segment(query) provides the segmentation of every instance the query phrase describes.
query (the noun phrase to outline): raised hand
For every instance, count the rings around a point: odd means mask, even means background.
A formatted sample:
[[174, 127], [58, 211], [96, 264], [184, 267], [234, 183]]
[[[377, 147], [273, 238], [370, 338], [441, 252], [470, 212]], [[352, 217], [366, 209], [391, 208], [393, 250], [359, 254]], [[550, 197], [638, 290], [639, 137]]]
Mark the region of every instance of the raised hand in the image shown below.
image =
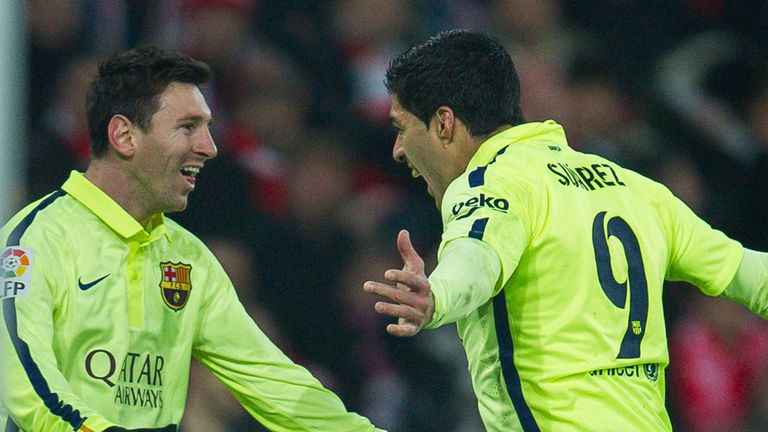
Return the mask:
[[376, 312], [398, 318], [398, 324], [389, 324], [386, 329], [388, 333], [399, 337], [414, 336], [431, 321], [434, 310], [434, 300], [424, 268], [424, 262], [412, 245], [408, 231], [402, 230], [398, 233], [397, 246], [404, 263], [402, 270], [392, 269], [385, 271], [384, 278], [394, 283], [393, 285], [372, 281], [366, 281], [363, 287], [365, 292], [381, 296], [393, 302], [380, 301], [375, 304]]

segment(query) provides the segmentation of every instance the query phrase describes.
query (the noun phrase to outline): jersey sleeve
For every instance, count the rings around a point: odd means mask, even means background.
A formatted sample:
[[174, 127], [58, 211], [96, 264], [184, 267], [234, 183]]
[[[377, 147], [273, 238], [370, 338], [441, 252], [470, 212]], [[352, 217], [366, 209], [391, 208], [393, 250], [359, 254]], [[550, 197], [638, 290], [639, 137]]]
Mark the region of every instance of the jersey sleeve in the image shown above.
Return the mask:
[[294, 431], [324, 430], [343, 431], [369, 431], [378, 430], [364, 417], [348, 412], [340, 399], [312, 376], [308, 370], [290, 360], [278, 347], [274, 345], [255, 323], [238, 299], [234, 287], [217, 261], [211, 256], [208, 281], [212, 281], [211, 289], [207, 293], [192, 354], [220, 380], [251, 415], [271, 430]]
[[454, 239], [465, 237], [473, 238], [489, 244], [495, 251], [501, 263], [501, 275], [493, 291], [494, 295], [503, 287], [516, 269], [522, 254], [529, 243], [535, 226], [535, 212], [540, 204], [536, 197], [538, 188], [521, 179], [517, 182], [508, 178], [496, 176], [486, 173], [482, 181], [476, 180], [472, 172], [455, 180], [448, 189], [442, 207], [444, 230], [438, 254], [439, 261], [447, 244]]
[[685, 281], [697, 286], [705, 294], [714, 296], [722, 293], [734, 277], [744, 255], [744, 248], [740, 243], [728, 237], [722, 232], [713, 228], [695, 214], [692, 210], [665, 188], [659, 195], [662, 199], [659, 204], [659, 213], [669, 242], [670, 254], [670, 261], [666, 276], [667, 280]]
[[436, 328], [445, 324], [457, 321], [487, 302], [491, 296], [501, 271], [499, 259], [492, 247], [481, 241], [474, 240], [470, 238], [457, 238], [447, 244], [443, 252], [441, 260], [429, 277], [430, 286], [435, 300], [435, 308], [432, 319], [426, 328]]
[[726, 298], [738, 302], [765, 319], [768, 319], [768, 253], [766, 253], [745, 249], [743, 259], [732, 281], [722, 294]]
[[56, 358], [52, 345], [54, 330], [53, 317], [56, 312], [56, 296], [61, 294], [55, 288], [67, 286], [62, 275], [65, 265], [52, 245], [53, 239], [32, 235], [31, 239], [4, 248], [3, 254], [27, 257], [24, 275], [19, 276], [5, 272], [2, 279], [5, 292], [0, 313], [0, 396], [4, 410], [21, 430], [58, 432], [78, 430], [101, 431], [113, 425], [88, 407], [72, 389], [60, 370], [60, 364], [71, 360]]

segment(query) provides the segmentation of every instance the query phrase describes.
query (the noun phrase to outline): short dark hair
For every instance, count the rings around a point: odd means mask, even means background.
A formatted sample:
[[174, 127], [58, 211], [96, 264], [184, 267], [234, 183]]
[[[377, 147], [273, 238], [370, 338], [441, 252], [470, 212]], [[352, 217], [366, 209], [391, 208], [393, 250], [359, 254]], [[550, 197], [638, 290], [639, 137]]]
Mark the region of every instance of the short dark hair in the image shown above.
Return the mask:
[[159, 108], [159, 97], [171, 83], [183, 83], [199, 85], [208, 82], [211, 77], [211, 68], [206, 64], [181, 53], [163, 50], [156, 47], [147, 45], [117, 54], [100, 64], [98, 74], [90, 85], [86, 98], [86, 108], [92, 156], [97, 157], [104, 156], [108, 147], [107, 129], [110, 119], [115, 115], [120, 114], [125, 116], [145, 132], [149, 131], [152, 117]]
[[473, 136], [485, 136], [505, 124], [517, 125], [524, 122], [520, 101], [520, 82], [513, 63], [508, 53], [496, 39], [484, 34], [461, 29], [455, 29], [439, 33], [421, 44], [413, 46], [392, 60], [386, 72], [385, 84], [390, 94], [395, 95], [402, 106], [426, 124], [428, 129], [430, 120], [440, 106], [449, 106], [454, 112], [455, 116], [464, 122]]

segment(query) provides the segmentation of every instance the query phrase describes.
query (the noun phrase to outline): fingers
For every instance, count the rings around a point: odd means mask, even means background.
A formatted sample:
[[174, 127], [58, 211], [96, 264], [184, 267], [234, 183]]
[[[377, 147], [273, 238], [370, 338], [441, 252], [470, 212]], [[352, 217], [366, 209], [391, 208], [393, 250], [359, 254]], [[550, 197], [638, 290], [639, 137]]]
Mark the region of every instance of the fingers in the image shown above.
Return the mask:
[[389, 281], [394, 282], [396, 286], [373, 281], [366, 282], [363, 286], [365, 292], [380, 296], [393, 302], [377, 302], [375, 306], [376, 312], [398, 318], [398, 323], [388, 325], [386, 329], [389, 334], [400, 337], [414, 336], [431, 320], [434, 309], [434, 301], [431, 296], [431, 291], [428, 279], [424, 272], [424, 261], [418, 254], [412, 244], [407, 230], [401, 230], [398, 235], [397, 246], [404, 263], [403, 270], [392, 269], [385, 272], [385, 278]]
[[401, 337], [408, 337], [415, 336], [419, 332], [420, 328], [416, 325], [412, 323], [405, 323], [403, 324], [391, 324], [387, 325], [386, 329], [388, 333], [394, 336]]
[[423, 293], [427, 291], [429, 287], [427, 279], [423, 273], [416, 274], [409, 271], [392, 269], [385, 272], [385, 278], [390, 281], [400, 284], [409, 291], [411, 291]]
[[375, 310], [379, 313], [397, 317], [399, 323], [387, 325], [386, 329], [389, 334], [399, 337], [408, 337], [416, 335], [424, 325], [425, 318], [424, 314], [413, 308], [405, 305], [399, 305], [383, 302], [378, 302], [375, 306]]
[[398, 235], [397, 242], [397, 247], [405, 265], [403, 270], [408, 270], [417, 273], [424, 272], [424, 261], [418, 254], [412, 244], [410, 238], [410, 233], [406, 230], [401, 230]]
[[388, 302], [377, 302], [374, 309], [379, 313], [399, 318], [403, 321], [399, 324], [408, 323], [413, 323], [417, 324], [422, 322], [425, 317], [424, 313], [414, 308], [407, 305], [387, 303]]
[[417, 296], [405, 290], [396, 288], [391, 285], [372, 281], [369, 281], [364, 284], [364, 290], [365, 292], [381, 296], [398, 303], [410, 305], [416, 302], [418, 298]]

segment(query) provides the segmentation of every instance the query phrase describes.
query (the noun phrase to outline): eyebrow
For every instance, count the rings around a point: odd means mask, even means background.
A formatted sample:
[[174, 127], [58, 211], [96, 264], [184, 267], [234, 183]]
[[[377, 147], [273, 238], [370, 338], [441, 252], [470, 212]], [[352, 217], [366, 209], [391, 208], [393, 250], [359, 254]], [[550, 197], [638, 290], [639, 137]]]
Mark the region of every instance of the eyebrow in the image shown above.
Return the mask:
[[[196, 123], [202, 123], [205, 117], [201, 115], [188, 115], [178, 119], [177, 124], [180, 124], [188, 121], [192, 121]], [[209, 126], [213, 124], [214, 120], [212, 116], [207, 123]]]

